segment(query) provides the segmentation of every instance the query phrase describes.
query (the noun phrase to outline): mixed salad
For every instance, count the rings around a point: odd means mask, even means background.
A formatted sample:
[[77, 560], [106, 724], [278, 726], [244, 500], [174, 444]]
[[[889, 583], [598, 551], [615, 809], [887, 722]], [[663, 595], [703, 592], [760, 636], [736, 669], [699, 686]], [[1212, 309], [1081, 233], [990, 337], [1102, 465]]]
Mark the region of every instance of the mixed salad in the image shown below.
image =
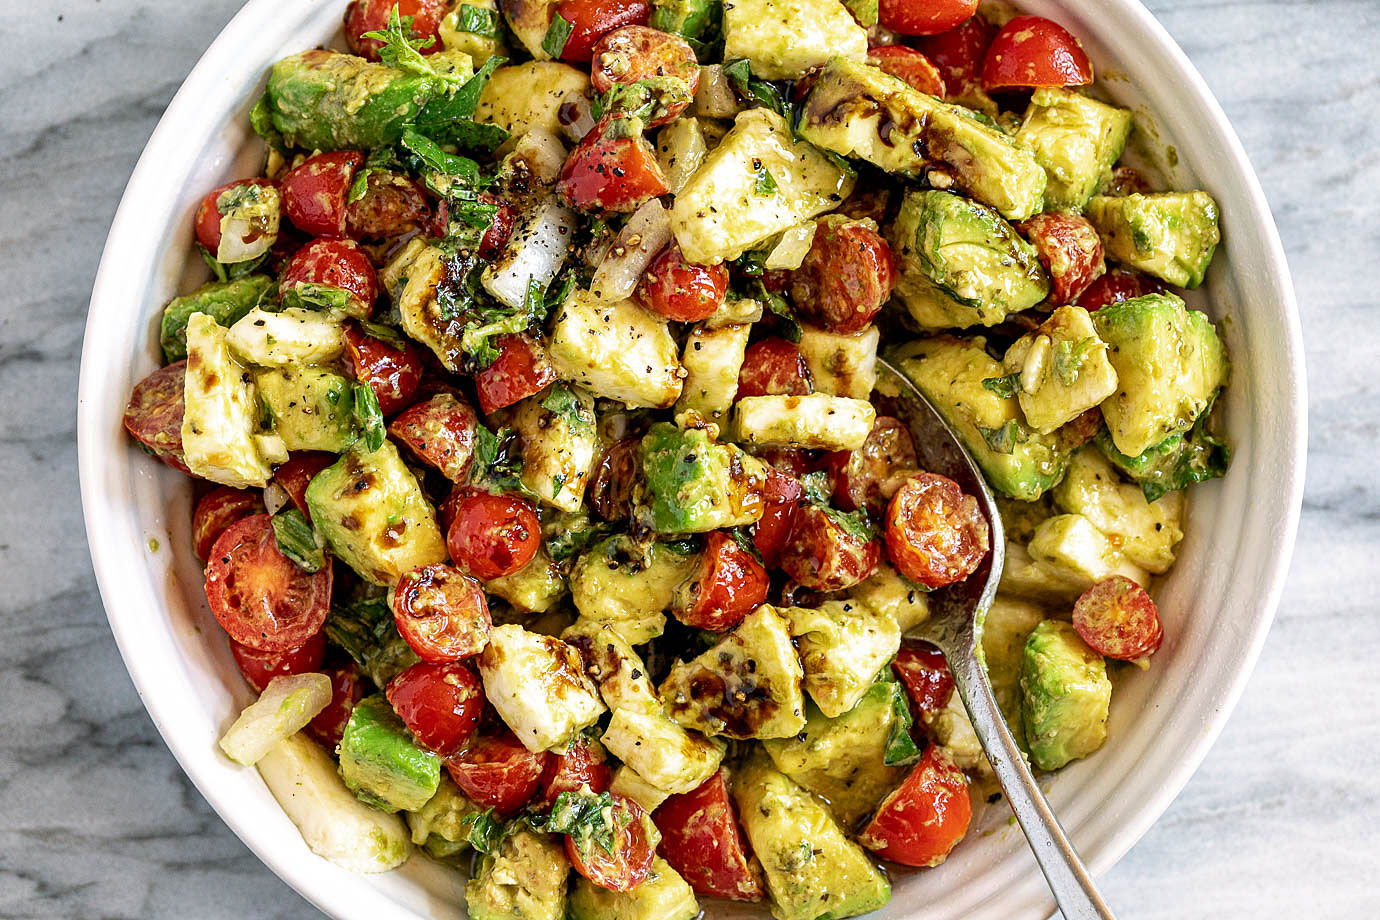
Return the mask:
[[1148, 583], [1173, 565], [1189, 485], [1223, 474], [1229, 453], [1207, 424], [1229, 364], [1215, 326], [1175, 293], [1201, 284], [1219, 239], [1217, 206], [1205, 191], [1163, 191], [1120, 161], [1134, 118], [1093, 94], [1093, 69], [1078, 41], [1056, 22], [956, 0], [353, 0], [344, 14], [347, 50], [310, 49], [273, 64], [250, 120], [267, 147], [264, 173], [210, 190], [195, 215], [195, 240], [215, 279], [166, 304], [159, 333], [166, 365], [134, 387], [124, 425], [146, 451], [197, 480], [194, 538], [210, 607], [257, 698], [223, 736], [225, 754], [257, 769], [316, 853], [359, 872], [393, 869], [417, 848], [470, 871], [464, 894], [474, 920], [691, 920], [705, 897], [767, 902], [780, 920], [850, 917], [885, 905], [891, 890], [882, 866], [937, 866], [963, 837], [991, 776], [941, 654], [906, 635], [928, 617], [927, 592], [968, 578], [991, 549], [990, 523], [954, 482], [921, 469], [912, 435], [874, 390], [879, 350], [923, 391], [955, 429], [1001, 498], [1007, 561], [983, 646], [1000, 707], [1035, 768], [1052, 771], [1102, 745], [1115, 668], [1146, 665], [1163, 635]]

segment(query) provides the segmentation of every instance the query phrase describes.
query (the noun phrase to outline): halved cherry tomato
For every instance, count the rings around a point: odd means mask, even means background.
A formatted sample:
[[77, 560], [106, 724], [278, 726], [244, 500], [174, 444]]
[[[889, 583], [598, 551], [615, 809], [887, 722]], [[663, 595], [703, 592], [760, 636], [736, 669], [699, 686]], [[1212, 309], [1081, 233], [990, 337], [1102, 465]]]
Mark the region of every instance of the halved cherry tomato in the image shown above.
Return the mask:
[[479, 653], [487, 644], [492, 623], [485, 595], [477, 581], [452, 567], [442, 564], [431, 564], [416, 568], [402, 577], [388, 591], [388, 602], [401, 636], [423, 661], [436, 662], [456, 661]]
[[309, 451], [293, 452], [287, 462], [274, 469], [273, 479], [287, 492], [295, 507], [310, 519], [310, 512], [305, 499], [305, 492], [312, 478], [328, 466], [332, 465], [336, 460], [336, 456], [327, 452]]
[[876, 231], [864, 223], [837, 216], [819, 220], [811, 246], [800, 267], [791, 274], [791, 295], [801, 319], [839, 334], [852, 334], [863, 330], [870, 324], [890, 296], [894, 278], [894, 261], [889, 245]]
[[501, 354], [490, 366], [474, 374], [480, 409], [486, 415], [515, 403], [542, 390], [556, 379], [557, 374], [544, 348], [526, 334], [503, 334], [493, 341]]
[[608, 849], [590, 837], [578, 838], [566, 834], [565, 847], [568, 858], [576, 871], [597, 886], [614, 891], [628, 891], [645, 881], [649, 874], [655, 854], [648, 828], [651, 822], [643, 809], [634, 801], [618, 793], [612, 793], [612, 847]]
[[217, 254], [222, 239], [221, 224], [222, 216], [218, 208], [218, 201], [223, 192], [245, 185], [273, 186], [274, 182], [265, 178], [248, 178], [234, 181], [218, 187], [207, 194], [198, 207], [195, 217], [195, 232], [198, 242], [208, 250], [213, 257]]
[[982, 85], [989, 90], [1016, 88], [1082, 86], [1093, 83], [1092, 64], [1076, 38], [1060, 25], [1048, 19], [1034, 16], [1021, 16], [1011, 20], [996, 35], [986, 53], [982, 73]]
[[798, 346], [783, 338], [768, 338], [757, 341], [747, 348], [739, 376], [736, 399], [767, 395], [808, 395], [813, 389], [808, 368]]
[[534, 803], [538, 811], [548, 811], [562, 792], [576, 792], [586, 788], [595, 794], [607, 791], [612, 779], [612, 769], [605, 760], [601, 749], [597, 749], [585, 738], [577, 736], [564, 753], [551, 755], [543, 772], [540, 785], [541, 792]]
[[386, 29], [391, 11], [396, 6], [401, 17], [412, 17], [412, 36], [418, 39], [432, 39], [432, 44], [420, 49], [422, 54], [431, 54], [443, 50], [439, 37], [439, 23], [446, 14], [449, 5], [443, 0], [352, 0], [345, 12], [344, 25], [347, 44], [354, 53], [373, 61], [378, 61], [382, 43], [376, 39], [364, 37], [367, 33]]
[[366, 179], [366, 189], [362, 197], [346, 205], [346, 232], [351, 238], [371, 240], [391, 239], [416, 230], [427, 225], [432, 217], [425, 193], [417, 183], [408, 177], [393, 172], [371, 172]]
[[647, 0], [561, 0], [556, 8], [557, 13], [573, 26], [559, 58], [572, 63], [590, 63], [594, 47], [601, 37], [619, 27], [646, 23], [651, 12]]
[[882, 544], [880, 540], [864, 538], [849, 531], [823, 509], [808, 503], [798, 507], [788, 539], [781, 553], [780, 568], [803, 586], [824, 591], [835, 591], [854, 586], [872, 575], [880, 563]]
[[699, 84], [700, 72], [696, 55], [690, 45], [681, 37], [642, 25], [628, 25], [607, 33], [595, 45], [592, 52], [592, 84], [598, 93], [607, 92], [614, 84], [633, 84], [645, 80], [676, 81], [674, 92], [660, 94], [661, 110], [647, 127], [655, 127], [674, 121], [691, 102]]
[[905, 35], [932, 35], [946, 32], [962, 23], [976, 12], [979, 0], [880, 0], [878, 14], [880, 25], [889, 30]]
[[284, 213], [298, 229], [309, 235], [319, 237], [343, 237], [346, 224], [348, 193], [357, 171], [364, 163], [365, 155], [357, 151], [337, 151], [316, 154], [282, 176], [280, 181]]
[[691, 263], [685, 259], [678, 244], [673, 241], [652, 260], [636, 288], [637, 299], [650, 310], [670, 320], [681, 322], [698, 322], [711, 316], [725, 301], [730, 279], [728, 269], [724, 265], [706, 266]]
[[1018, 228], [1034, 246], [1040, 261], [1048, 271], [1052, 284], [1049, 302], [1054, 305], [1072, 304], [1105, 270], [1103, 243], [1096, 230], [1086, 218], [1073, 212], [1060, 211], [1042, 213], [1020, 223]]
[[899, 488], [919, 468], [916, 449], [910, 430], [898, 419], [888, 416], [877, 417], [871, 431], [861, 447], [853, 451], [829, 454], [829, 466], [835, 477], [833, 502], [845, 511], [864, 510], [879, 516]]
[[914, 766], [899, 788], [885, 798], [859, 837], [859, 843], [886, 859], [912, 867], [930, 867], [940, 864], [965, 835], [972, 817], [972, 807], [967, 778], [939, 745], [930, 745], [919, 763]]
[[753, 541], [768, 568], [779, 568], [782, 553], [789, 537], [803, 492], [799, 478], [775, 466], [769, 466], [764, 487], [764, 513], [762, 518], [752, 526]]
[[587, 491], [587, 498], [591, 507], [599, 517], [607, 521], [625, 520], [631, 516], [634, 504], [634, 493], [638, 483], [642, 479], [641, 438], [631, 437], [618, 442], [605, 451], [596, 467]]
[[1098, 581], [1080, 596], [1073, 609], [1072, 620], [1074, 627], [1085, 642], [1102, 656], [1121, 660], [1136, 660], [1153, 654], [1162, 644], [1163, 631], [1156, 604], [1143, 587], [1123, 575], [1112, 575]]
[[531, 505], [517, 495], [501, 494], [472, 490], [459, 500], [455, 507], [455, 516], [447, 534], [447, 543], [452, 558], [461, 569], [477, 578], [487, 581], [517, 572], [532, 561], [541, 543], [540, 523]]
[[198, 559], [205, 561], [209, 559], [213, 545], [222, 533], [233, 523], [251, 515], [265, 513], [265, 507], [260, 492], [220, 486], [202, 496], [194, 511], [192, 525], [195, 552]]
[[150, 453], [168, 466], [190, 475], [184, 460], [181, 431], [185, 407], [184, 399], [186, 360], [182, 360], [155, 371], [135, 385], [123, 416], [123, 424], [128, 433]]
[[1090, 285], [1077, 300], [1078, 305], [1091, 312], [1106, 306], [1149, 294], [1165, 292], [1166, 288], [1157, 280], [1146, 275], [1118, 267], [1112, 267]]
[[388, 416], [409, 405], [420, 384], [425, 367], [420, 350], [411, 341], [405, 341], [403, 349], [399, 350], [367, 334], [361, 327], [348, 322], [344, 328], [345, 357], [347, 366], [357, 380], [370, 386], [379, 402], [381, 411]]
[[944, 33], [919, 39], [915, 45], [938, 69], [943, 78], [948, 98], [966, 96], [979, 87], [984, 58], [997, 29], [981, 16], [973, 16], [958, 26]]
[[654, 811], [652, 818], [663, 837], [657, 851], [686, 881], [698, 895], [742, 901], [757, 901], [762, 899], [764, 892], [760, 871], [752, 861], [728, 788], [726, 774], [721, 769], [691, 792], [671, 796]]
[[479, 197], [482, 202], [494, 205], [497, 209], [480, 242], [479, 255], [481, 259], [490, 259], [500, 253], [506, 246], [513, 232], [518, 212], [511, 204], [487, 192], [482, 192]]
[[256, 693], [261, 693], [273, 678], [319, 671], [326, 652], [324, 632], [318, 632], [303, 643], [280, 652], [263, 652], [238, 643], [233, 639], [229, 639], [232, 656], [245, 679]]
[[885, 521], [885, 539], [889, 560], [905, 578], [930, 588], [942, 587], [964, 579], [975, 570], [990, 549], [990, 528], [974, 497], [964, 493], [956, 482], [946, 477], [926, 472], [918, 472], [902, 485], [888, 505]]
[[304, 643], [321, 629], [329, 609], [332, 580], [330, 557], [316, 574], [307, 573], [280, 551], [268, 514], [246, 517], [227, 528], [212, 546], [211, 557], [205, 571], [205, 589], [213, 615], [235, 641], [263, 652], [280, 652]]
[[470, 667], [458, 662], [437, 663], [421, 662], [406, 669], [389, 681], [385, 694], [391, 706], [422, 746], [444, 757], [453, 753], [468, 741], [477, 729], [484, 708], [485, 698], [480, 679]]
[[351, 239], [316, 239], [299, 250], [291, 259], [283, 272], [279, 285], [280, 297], [286, 300], [288, 293], [304, 285], [314, 285], [343, 291], [346, 298], [344, 313], [359, 319], [367, 319], [372, 312], [378, 293], [377, 275], [366, 253]]
[[903, 45], [884, 45], [868, 48], [868, 62], [889, 74], [900, 79], [920, 92], [941, 98], [945, 96], [945, 84], [939, 69], [921, 52]]
[[532, 753], [510, 731], [504, 728], [501, 734], [479, 736], [464, 749], [446, 760], [447, 770], [466, 797], [482, 808], [493, 808], [500, 816], [509, 817], [515, 814], [537, 794], [545, 767], [551, 755], [547, 752]]
[[557, 191], [565, 203], [580, 210], [599, 213], [632, 211], [651, 198], [666, 194], [669, 190], [653, 149], [641, 131], [641, 122], [621, 113], [610, 113], [603, 116], [571, 152], [561, 170]]
[[732, 629], [749, 613], [766, 600], [769, 586], [769, 577], [765, 568], [727, 532], [721, 530], [708, 533], [697, 569], [685, 581], [681, 593], [671, 611], [678, 620], [694, 628], [721, 631]]
[[332, 685], [332, 698], [325, 708], [314, 717], [306, 729], [309, 735], [332, 752], [339, 744], [354, 707], [365, 696], [364, 679], [355, 662], [347, 657], [342, 656], [323, 666], [322, 671], [330, 678]]
[[954, 678], [942, 653], [932, 645], [926, 643], [918, 645], [905, 645], [898, 652], [892, 664], [893, 670], [906, 689], [915, 715], [922, 719], [937, 713], [947, 705], [954, 689]]
[[388, 427], [389, 435], [406, 445], [423, 461], [437, 468], [447, 479], [457, 483], [467, 481], [471, 469], [478, 422], [477, 414], [465, 401], [447, 393], [442, 393], [410, 407], [395, 418]]

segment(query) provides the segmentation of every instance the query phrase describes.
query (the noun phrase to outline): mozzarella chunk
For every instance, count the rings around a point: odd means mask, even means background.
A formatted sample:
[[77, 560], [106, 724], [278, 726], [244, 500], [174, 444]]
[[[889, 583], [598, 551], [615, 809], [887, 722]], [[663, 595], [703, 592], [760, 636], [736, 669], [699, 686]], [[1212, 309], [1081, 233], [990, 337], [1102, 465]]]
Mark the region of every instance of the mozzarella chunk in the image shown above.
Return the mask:
[[557, 311], [549, 346], [551, 358], [561, 376], [587, 388], [597, 396], [617, 400], [631, 407], [667, 408], [681, 395], [683, 373], [677, 354], [676, 344], [665, 322], [631, 300], [601, 302], [587, 291], [575, 291]]
[[[511, 423], [521, 439], [523, 467], [520, 480], [543, 502], [566, 511], [578, 511], [582, 507], [585, 489], [599, 449], [593, 399], [582, 390], [557, 387], [525, 399], [517, 408]], [[555, 398], [562, 400], [560, 413], [546, 407]]]
[[689, 792], [713, 775], [724, 757], [725, 745], [687, 730], [667, 717], [658, 707], [654, 708], [620, 707], [614, 710], [610, 723], [601, 740], [605, 747], [652, 785], [674, 794]]
[[927, 591], [903, 579], [894, 568], [883, 562], [871, 576], [853, 589], [851, 595], [852, 599], [869, 607], [878, 613], [891, 618], [897, 625], [903, 635], [929, 618]]
[[835, 334], [806, 324], [802, 329], [799, 345], [817, 392], [835, 396], [864, 400], [869, 398], [877, 379], [877, 349], [881, 333], [874, 324], [854, 334]]
[[226, 340], [229, 347], [241, 360], [261, 366], [312, 365], [326, 364], [338, 358], [343, 350], [341, 319], [330, 314], [294, 307], [275, 312], [268, 312], [256, 307], [230, 327]]
[[804, 675], [804, 687], [824, 715], [832, 719], [850, 710], [872, 685], [877, 675], [896, 654], [900, 646], [901, 632], [895, 621], [867, 606], [850, 601], [827, 601], [818, 608], [789, 608], [783, 611], [800, 651]]
[[227, 331], [206, 314], [196, 313], [190, 317], [187, 326], [188, 360], [184, 386], [184, 414], [181, 431], [185, 462], [193, 475], [224, 485], [240, 488], [266, 485], [273, 471], [262, 455], [257, 441], [259, 405], [249, 373], [232, 355], [227, 345]]
[[682, 395], [675, 406], [678, 419], [683, 413], [693, 413], [703, 420], [722, 425], [726, 423], [737, 391], [739, 378], [751, 329], [750, 325], [744, 324], [712, 329], [697, 327], [691, 331], [683, 350], [682, 361], [686, 374]]
[[862, 446], [872, 428], [876, 415], [874, 407], [868, 401], [822, 394], [800, 396], [769, 395], [741, 398], [736, 405], [733, 430], [739, 442], [760, 447], [798, 447], [833, 451], [854, 450]]
[[582, 730], [595, 722], [604, 711], [595, 688], [585, 675], [578, 652], [560, 639], [529, 632], [516, 624], [498, 626], [492, 631], [489, 644], [479, 657], [478, 664], [486, 696], [507, 725], [529, 750], [537, 752], [564, 747]]
[[745, 58], [751, 61], [754, 75], [767, 80], [797, 79], [837, 57], [857, 61], [866, 60], [868, 47], [867, 33], [840, 0], [730, 0], [723, 5], [724, 61]]

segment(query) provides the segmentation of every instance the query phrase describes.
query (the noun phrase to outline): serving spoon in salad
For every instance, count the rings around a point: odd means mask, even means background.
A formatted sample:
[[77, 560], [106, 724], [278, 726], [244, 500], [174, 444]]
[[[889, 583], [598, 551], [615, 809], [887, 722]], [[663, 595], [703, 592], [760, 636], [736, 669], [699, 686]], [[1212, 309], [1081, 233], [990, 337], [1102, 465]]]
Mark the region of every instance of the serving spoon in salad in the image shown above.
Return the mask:
[[976, 497], [990, 526], [991, 551], [969, 578], [928, 595], [930, 618], [909, 633], [935, 644], [944, 655], [975, 731], [1065, 919], [1070, 920], [1111, 920], [1114, 916], [1040, 790], [995, 701], [981, 649], [983, 619], [996, 594], [1004, 560], [1003, 525], [992, 493], [975, 463], [944, 419], [911, 381], [886, 362], [879, 360], [877, 388], [892, 412], [912, 431], [921, 468], [952, 478], [967, 493]]

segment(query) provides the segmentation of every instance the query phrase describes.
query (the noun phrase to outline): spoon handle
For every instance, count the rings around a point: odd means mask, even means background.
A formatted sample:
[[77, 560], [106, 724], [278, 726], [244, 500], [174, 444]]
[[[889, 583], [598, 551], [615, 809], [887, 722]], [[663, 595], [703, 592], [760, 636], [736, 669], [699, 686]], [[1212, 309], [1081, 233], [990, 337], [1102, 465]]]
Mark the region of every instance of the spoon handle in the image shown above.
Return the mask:
[[1100, 895], [1093, 880], [1039, 789], [996, 704], [983, 665], [976, 654], [950, 656], [949, 660], [960, 696], [968, 711], [974, 728], [1010, 804], [1026, 836], [1065, 920], [1114, 920], [1114, 915]]

